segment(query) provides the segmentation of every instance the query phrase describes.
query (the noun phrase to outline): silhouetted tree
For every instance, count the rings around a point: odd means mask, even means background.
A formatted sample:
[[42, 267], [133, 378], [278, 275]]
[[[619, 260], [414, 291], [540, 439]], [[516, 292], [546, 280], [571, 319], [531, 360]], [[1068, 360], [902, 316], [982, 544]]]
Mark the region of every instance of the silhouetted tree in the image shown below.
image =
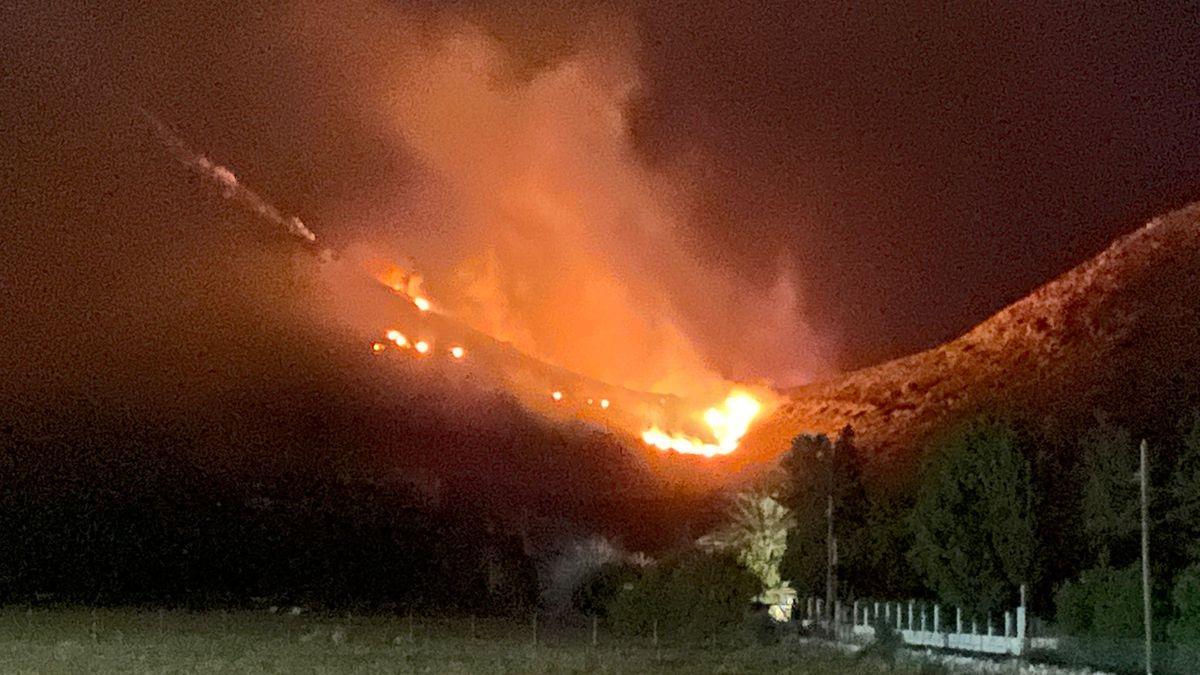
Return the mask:
[[1138, 555], [1139, 511], [1139, 489], [1135, 479], [1138, 468], [1137, 448], [1128, 430], [1110, 423], [1101, 415], [1097, 425], [1085, 432], [1080, 441], [1082, 452], [1080, 465], [1081, 505], [1082, 526], [1100, 566], [1129, 564]]
[[931, 449], [923, 474], [923, 480], [910, 521], [914, 537], [909, 559], [942, 601], [982, 611], [995, 611], [1013, 599], [1020, 584], [1029, 582], [1034, 572], [1035, 533], [1030, 465], [1021, 451], [1019, 437], [1009, 425], [986, 418], [979, 418], [959, 427]]
[[782, 460], [782, 467], [789, 481], [785, 502], [794, 511], [795, 525], [790, 534], [782, 573], [802, 593], [820, 593], [824, 590], [828, 557], [827, 538], [827, 509], [832, 495], [834, 531], [837, 542], [838, 580], [841, 595], [860, 593], [864, 590], [871, 533], [867, 532], [868, 517], [872, 507], [863, 482], [863, 458], [856, 445], [852, 428], [846, 425], [832, 444], [826, 435], [801, 434], [793, 440], [792, 447]]

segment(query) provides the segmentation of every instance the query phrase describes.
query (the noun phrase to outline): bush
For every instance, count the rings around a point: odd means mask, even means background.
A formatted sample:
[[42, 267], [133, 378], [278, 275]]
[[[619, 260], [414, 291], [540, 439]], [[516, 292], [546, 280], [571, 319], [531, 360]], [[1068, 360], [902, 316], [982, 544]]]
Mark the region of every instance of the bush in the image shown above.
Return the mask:
[[638, 568], [630, 564], [622, 562], [609, 562], [593, 570], [572, 592], [571, 603], [573, 609], [587, 616], [607, 617], [609, 606], [626, 585], [635, 582], [640, 574]]
[[1182, 644], [1200, 645], [1200, 563], [1184, 569], [1177, 577], [1172, 593], [1172, 600], [1174, 608], [1174, 618], [1168, 629], [1168, 634], [1172, 641]]
[[743, 630], [746, 637], [749, 642], [763, 646], [777, 643], [785, 632], [785, 624], [776, 621], [770, 616], [768, 606], [756, 601], [744, 615]]
[[657, 621], [659, 636], [698, 640], [735, 631], [743, 621], [753, 596], [760, 590], [758, 579], [731, 555], [691, 552], [675, 559], [664, 561], [650, 568], [635, 581], [630, 589], [618, 592], [607, 608], [614, 629], [625, 634], [646, 636], [650, 635]]
[[1077, 580], [1068, 582], [1062, 586], [1056, 594], [1057, 621], [1061, 629], [1072, 635], [1111, 638], [1135, 638], [1143, 635], [1143, 615], [1140, 568], [1136, 564], [1120, 569], [1099, 567], [1084, 571]]

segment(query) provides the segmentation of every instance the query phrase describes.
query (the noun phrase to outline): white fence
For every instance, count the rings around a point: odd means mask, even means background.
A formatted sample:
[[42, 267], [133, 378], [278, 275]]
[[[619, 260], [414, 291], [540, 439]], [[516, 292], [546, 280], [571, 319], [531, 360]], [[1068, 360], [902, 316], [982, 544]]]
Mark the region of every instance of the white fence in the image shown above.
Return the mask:
[[[1053, 647], [1050, 640], [1032, 640], [1028, 637], [1026, 611], [1024, 606], [1003, 613], [1002, 618], [994, 622], [992, 616], [965, 619], [963, 611], [959, 607], [943, 615], [940, 605], [911, 601], [905, 602], [855, 602], [851, 605], [834, 604], [834, 633], [838, 639], [861, 641], [874, 639], [875, 625], [881, 621], [894, 628], [906, 645], [992, 654], [1021, 655], [1031, 647]], [[791, 613], [801, 612], [800, 619], [807, 624], [825, 622], [825, 608], [822, 599], [808, 598], [791, 606]]]

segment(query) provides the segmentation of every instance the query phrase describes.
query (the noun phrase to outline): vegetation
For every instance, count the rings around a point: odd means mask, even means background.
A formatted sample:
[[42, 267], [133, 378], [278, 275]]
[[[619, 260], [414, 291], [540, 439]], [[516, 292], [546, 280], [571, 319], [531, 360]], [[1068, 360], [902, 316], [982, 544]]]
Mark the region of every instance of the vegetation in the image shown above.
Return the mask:
[[1168, 630], [1168, 635], [1173, 641], [1182, 644], [1200, 645], [1200, 564], [1194, 564], [1184, 570], [1178, 575], [1172, 593], [1174, 616]]
[[872, 553], [873, 537], [882, 530], [870, 527], [870, 513], [875, 504], [868, 496], [863, 479], [864, 460], [853, 440], [853, 431], [847, 426], [832, 443], [825, 435], [799, 435], [781, 463], [788, 482], [786, 502], [794, 513], [796, 525], [789, 536], [783, 573], [803, 594], [824, 595], [828, 548], [828, 509], [832, 503], [841, 590], [848, 595], [868, 593], [874, 590], [876, 569], [868, 562]]
[[1020, 585], [1031, 580], [1034, 569], [1035, 534], [1030, 466], [1021, 452], [1019, 437], [1010, 426], [990, 419], [978, 419], [956, 430], [931, 453], [910, 522], [915, 536], [909, 558], [941, 600], [958, 606], [991, 613], [1010, 605]]
[[751, 598], [761, 590], [760, 581], [731, 554], [693, 551], [648, 567], [629, 589], [617, 594], [607, 611], [613, 628], [626, 635], [658, 635], [681, 640], [701, 641], [738, 632], [742, 626]]
[[779, 503], [772, 495], [755, 492], [746, 492], [736, 496], [730, 509], [728, 525], [699, 540], [700, 547], [717, 551], [729, 551], [735, 554], [739, 562], [758, 577], [764, 589], [778, 588], [782, 582], [780, 567], [787, 547], [789, 530], [795, 526], [795, 519], [786, 507]]
[[[532, 639], [532, 622], [512, 619], [414, 618], [410, 627], [408, 617], [325, 615], [274, 615], [263, 612], [199, 613], [81, 609], [31, 610], [11, 606], [0, 613], [0, 672], [62, 672], [383, 673], [408, 672], [473, 673], [592, 672], [644, 673], [649, 672], [684, 673], [711, 672], [822, 674], [833, 672], [853, 674], [886, 673], [882, 664], [859, 662], [832, 649], [794, 642], [770, 646], [722, 643], [714, 650], [710, 645], [674, 643], [664, 640], [656, 647], [649, 638], [613, 635], [602, 622], [596, 646], [592, 647], [590, 626], [539, 625], [537, 644]], [[893, 672], [917, 673], [917, 668], [901, 668]]]
[[1098, 567], [1083, 572], [1079, 579], [1065, 583], [1056, 594], [1057, 618], [1061, 629], [1068, 634], [1089, 637], [1138, 638], [1143, 632], [1143, 609], [1140, 564], [1136, 564], [1120, 569]]

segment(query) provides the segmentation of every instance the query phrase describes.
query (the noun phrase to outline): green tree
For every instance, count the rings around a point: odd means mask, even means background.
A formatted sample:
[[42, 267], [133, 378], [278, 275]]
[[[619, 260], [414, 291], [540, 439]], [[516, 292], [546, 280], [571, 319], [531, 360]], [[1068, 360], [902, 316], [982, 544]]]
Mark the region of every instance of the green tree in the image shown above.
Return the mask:
[[737, 495], [732, 503], [729, 515], [730, 523], [725, 527], [702, 538], [698, 543], [702, 549], [717, 551], [732, 551], [737, 557], [738, 561], [762, 580], [763, 589], [773, 589], [781, 586], [780, 566], [787, 547], [789, 531], [795, 522], [789, 510], [771, 495], [760, 492], [745, 492]]
[[1184, 555], [1191, 561], [1200, 562], [1200, 411], [1195, 411], [1181, 422], [1180, 428], [1182, 441], [1166, 492], [1169, 503], [1166, 519], [1175, 541], [1181, 542]]
[[981, 611], [996, 611], [1012, 600], [1019, 585], [1030, 581], [1034, 571], [1035, 532], [1030, 468], [1015, 430], [1009, 425], [984, 417], [964, 424], [930, 449], [917, 501], [910, 518], [914, 540], [908, 559], [943, 601]]
[[1180, 644], [1200, 645], [1200, 563], [1187, 568], [1178, 575], [1172, 593], [1172, 603], [1174, 607], [1174, 618], [1168, 629], [1168, 634], [1173, 641]]
[[826, 435], [801, 434], [794, 439], [790, 450], [784, 457], [781, 464], [789, 484], [785, 501], [793, 511], [795, 524], [789, 534], [786, 557], [782, 566], [782, 574], [804, 593], [822, 593], [825, 586], [827, 558], [827, 512], [832, 495], [834, 527], [837, 542], [839, 587], [850, 594], [861, 592], [870, 576], [864, 563], [869, 553], [867, 526], [871, 509], [863, 479], [863, 457], [855, 443], [853, 429], [847, 425], [832, 443]]
[[1086, 432], [1080, 442], [1082, 453], [1080, 465], [1081, 507], [1083, 529], [1099, 565], [1105, 566], [1112, 562], [1128, 565], [1138, 554], [1138, 538], [1140, 530], [1139, 501], [1139, 488], [1135, 479], [1138, 468], [1137, 448], [1128, 430], [1109, 423], [1104, 417], [1098, 415], [1098, 424]]

